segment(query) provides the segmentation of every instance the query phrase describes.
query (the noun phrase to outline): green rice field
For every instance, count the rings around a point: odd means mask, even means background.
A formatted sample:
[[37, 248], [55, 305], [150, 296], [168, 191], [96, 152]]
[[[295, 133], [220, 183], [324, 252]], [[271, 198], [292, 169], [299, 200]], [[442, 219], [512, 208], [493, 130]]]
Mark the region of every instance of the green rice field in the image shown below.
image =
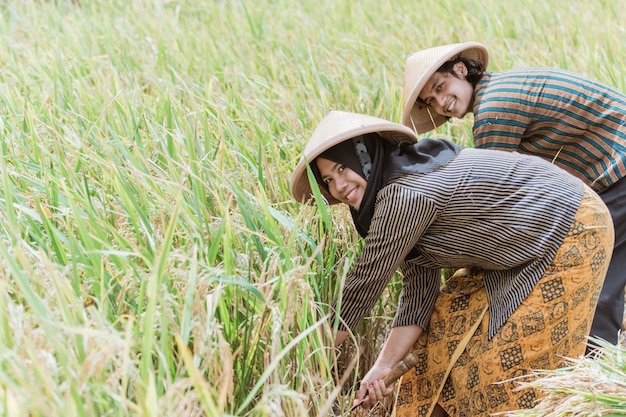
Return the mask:
[[[264, 0], [1, 0], [0, 13], [0, 416], [50, 417], [203, 416], [348, 416], [353, 387], [375, 358], [393, 317], [400, 286], [396, 278], [342, 352], [330, 348], [333, 333], [326, 321], [328, 309], [361, 245], [345, 208], [302, 205], [292, 200], [288, 180], [313, 129], [329, 109], [347, 110], [400, 121], [404, 60], [414, 50], [475, 39], [490, 48], [490, 71], [526, 66], [558, 67], [585, 74], [626, 92], [626, 9], [620, 0], [478, 0], [405, 1], [391, 0], [312, 1]], [[437, 131], [471, 147], [471, 120], [451, 122]], [[393, 401], [378, 405], [369, 415], [391, 416]], [[618, 366], [622, 353], [618, 348], [605, 367]], [[619, 368], [618, 384], [626, 384], [623, 368]], [[600, 376], [613, 372], [602, 367]]]

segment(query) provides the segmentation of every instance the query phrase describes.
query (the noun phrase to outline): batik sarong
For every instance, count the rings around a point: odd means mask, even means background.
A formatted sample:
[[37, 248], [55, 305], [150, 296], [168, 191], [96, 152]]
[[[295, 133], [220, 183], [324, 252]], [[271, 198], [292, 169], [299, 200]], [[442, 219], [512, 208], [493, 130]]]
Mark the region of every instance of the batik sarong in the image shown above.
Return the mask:
[[568, 364], [567, 359], [584, 354], [592, 320], [613, 247], [613, 225], [604, 204], [590, 189], [586, 189], [583, 199], [568, 233], [551, 264], [529, 295], [492, 338], [488, 338], [488, 302], [481, 271], [477, 269], [460, 269], [447, 281], [437, 301], [428, 331], [424, 332], [412, 349], [420, 358], [418, 365], [403, 377], [399, 387], [395, 410], [397, 417], [429, 416], [437, 403], [451, 416], [476, 417], [487, 416], [493, 413], [533, 407], [541, 394], [530, 387], [519, 391], [519, 381], [529, 378], [532, 370], [555, 369]]

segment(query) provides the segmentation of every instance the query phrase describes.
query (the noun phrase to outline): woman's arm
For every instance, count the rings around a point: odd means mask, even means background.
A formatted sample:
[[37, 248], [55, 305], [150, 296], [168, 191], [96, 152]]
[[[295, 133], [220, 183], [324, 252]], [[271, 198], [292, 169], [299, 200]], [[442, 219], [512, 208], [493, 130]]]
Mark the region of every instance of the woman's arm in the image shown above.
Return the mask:
[[337, 347], [349, 336], [349, 332], [346, 331], [338, 330], [335, 339], [334, 346]]
[[394, 391], [394, 385], [386, 386], [382, 379], [390, 372], [394, 365], [401, 361], [408, 353], [423, 331], [422, 327], [415, 325], [394, 327], [391, 331], [374, 365], [362, 380], [360, 388], [355, 399], [354, 404], [360, 403], [367, 395], [368, 399], [361, 404], [367, 409]]
[[[353, 330], [373, 307], [398, 268], [402, 266], [404, 259], [419, 240], [423, 233], [437, 217], [438, 209], [434, 202], [422, 195], [419, 191], [403, 185], [389, 184], [379, 192], [372, 222], [361, 254], [355, 261], [347, 276], [340, 298], [333, 305], [333, 310], [339, 310], [340, 321], [339, 330]], [[396, 325], [419, 324], [426, 325], [433, 308], [429, 308], [426, 314], [422, 315], [423, 323], [414, 321], [410, 322], [396, 323]], [[338, 318], [333, 315], [331, 325]]]
[[391, 368], [405, 357], [408, 353], [410, 349], [416, 342], [423, 331], [422, 327], [415, 325], [408, 326], [393, 327], [374, 365], [374, 367], [378, 366]]
[[[388, 386], [382, 381], [395, 365], [404, 359], [423, 331], [425, 325], [430, 319], [439, 290], [441, 282], [441, 271], [437, 269], [429, 269], [405, 261], [401, 267], [403, 274], [403, 287], [398, 311], [394, 320], [394, 325], [374, 365], [364, 378], [356, 398], [355, 404], [368, 395], [368, 401], [362, 403], [365, 407], [369, 407], [394, 391], [394, 384]], [[422, 311], [422, 314], [414, 314], [418, 311]]]

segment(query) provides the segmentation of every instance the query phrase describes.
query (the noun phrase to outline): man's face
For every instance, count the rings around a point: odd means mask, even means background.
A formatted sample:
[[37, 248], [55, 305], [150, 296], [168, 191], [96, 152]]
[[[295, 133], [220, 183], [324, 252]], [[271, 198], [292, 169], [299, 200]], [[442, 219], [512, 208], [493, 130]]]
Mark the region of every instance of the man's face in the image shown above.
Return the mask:
[[467, 113], [471, 111], [474, 89], [470, 82], [466, 80], [467, 70], [466, 65], [460, 62], [453, 66], [454, 74], [446, 72], [436, 72], [427, 82], [419, 95], [419, 99], [431, 108], [438, 114], [447, 117], [463, 118]]

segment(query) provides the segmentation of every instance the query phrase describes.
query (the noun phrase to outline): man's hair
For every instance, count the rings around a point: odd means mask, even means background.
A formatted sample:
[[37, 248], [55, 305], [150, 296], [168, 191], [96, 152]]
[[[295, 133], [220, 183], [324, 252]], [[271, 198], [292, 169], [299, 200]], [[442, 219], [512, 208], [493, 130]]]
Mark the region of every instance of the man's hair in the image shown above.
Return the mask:
[[481, 62], [459, 56], [443, 64], [436, 72], [445, 73], [449, 73], [458, 78], [457, 74], [455, 73], [453, 68], [456, 63], [462, 62], [467, 67], [468, 71], [466, 78], [472, 85], [475, 88], [478, 82], [485, 72], [485, 68]]

